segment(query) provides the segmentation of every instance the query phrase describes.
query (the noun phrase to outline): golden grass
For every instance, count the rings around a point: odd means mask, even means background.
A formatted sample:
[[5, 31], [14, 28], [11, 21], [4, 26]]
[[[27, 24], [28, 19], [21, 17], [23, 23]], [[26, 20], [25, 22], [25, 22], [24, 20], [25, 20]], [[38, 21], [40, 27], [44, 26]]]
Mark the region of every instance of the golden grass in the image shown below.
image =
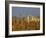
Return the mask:
[[31, 21], [28, 23], [26, 18], [26, 20], [24, 19], [20, 19], [13, 17], [15, 18], [11, 18], [13, 19], [12, 22], [12, 31], [18, 31], [29, 30], [40, 30], [40, 21], [35, 21], [37, 22], [33, 21]]

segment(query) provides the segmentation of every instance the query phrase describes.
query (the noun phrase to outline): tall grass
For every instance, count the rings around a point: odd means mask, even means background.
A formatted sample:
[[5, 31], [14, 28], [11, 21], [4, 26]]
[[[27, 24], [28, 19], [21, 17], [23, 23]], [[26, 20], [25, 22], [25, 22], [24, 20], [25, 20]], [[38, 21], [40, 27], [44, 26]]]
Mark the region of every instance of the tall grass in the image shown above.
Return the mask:
[[[29, 24], [26, 18], [18, 18], [14, 17], [13, 19], [12, 17], [12, 31], [18, 31], [29, 30], [40, 30], [40, 21], [29, 21]], [[31, 19], [30, 18], [30, 20], [31, 20]]]

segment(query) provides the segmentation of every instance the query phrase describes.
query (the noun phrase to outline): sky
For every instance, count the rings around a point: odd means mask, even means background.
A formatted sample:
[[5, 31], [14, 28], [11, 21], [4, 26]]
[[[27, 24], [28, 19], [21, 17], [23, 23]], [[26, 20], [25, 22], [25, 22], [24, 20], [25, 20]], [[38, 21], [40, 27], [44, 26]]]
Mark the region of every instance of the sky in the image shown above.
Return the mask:
[[28, 7], [12, 7], [12, 16], [21, 17], [30, 16], [28, 15], [36, 16], [40, 16], [40, 8], [36, 8]]

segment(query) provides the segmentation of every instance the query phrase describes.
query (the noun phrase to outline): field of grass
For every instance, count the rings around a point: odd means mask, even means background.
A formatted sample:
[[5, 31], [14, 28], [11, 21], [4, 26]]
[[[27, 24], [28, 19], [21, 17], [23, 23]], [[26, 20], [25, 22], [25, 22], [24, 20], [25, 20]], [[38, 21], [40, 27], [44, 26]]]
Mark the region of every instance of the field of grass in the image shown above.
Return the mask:
[[[12, 17], [12, 31], [19, 31], [30, 30], [40, 30], [40, 21], [29, 21], [29, 24], [28, 21], [26, 18], [20, 18]], [[30, 20], [31, 20], [31, 19], [30, 18]]]

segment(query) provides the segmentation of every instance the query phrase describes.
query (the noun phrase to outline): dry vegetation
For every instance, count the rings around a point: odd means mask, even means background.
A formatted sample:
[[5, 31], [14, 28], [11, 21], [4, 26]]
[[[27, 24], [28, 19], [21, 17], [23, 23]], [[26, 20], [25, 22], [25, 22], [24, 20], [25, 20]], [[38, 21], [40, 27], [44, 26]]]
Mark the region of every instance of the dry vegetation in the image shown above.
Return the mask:
[[[18, 18], [13, 16], [12, 19], [12, 31], [18, 31], [29, 30], [40, 30], [40, 21], [31, 21], [31, 18], [28, 24], [28, 22], [26, 18]], [[40, 19], [40, 18], [39, 17], [39, 19]]]

